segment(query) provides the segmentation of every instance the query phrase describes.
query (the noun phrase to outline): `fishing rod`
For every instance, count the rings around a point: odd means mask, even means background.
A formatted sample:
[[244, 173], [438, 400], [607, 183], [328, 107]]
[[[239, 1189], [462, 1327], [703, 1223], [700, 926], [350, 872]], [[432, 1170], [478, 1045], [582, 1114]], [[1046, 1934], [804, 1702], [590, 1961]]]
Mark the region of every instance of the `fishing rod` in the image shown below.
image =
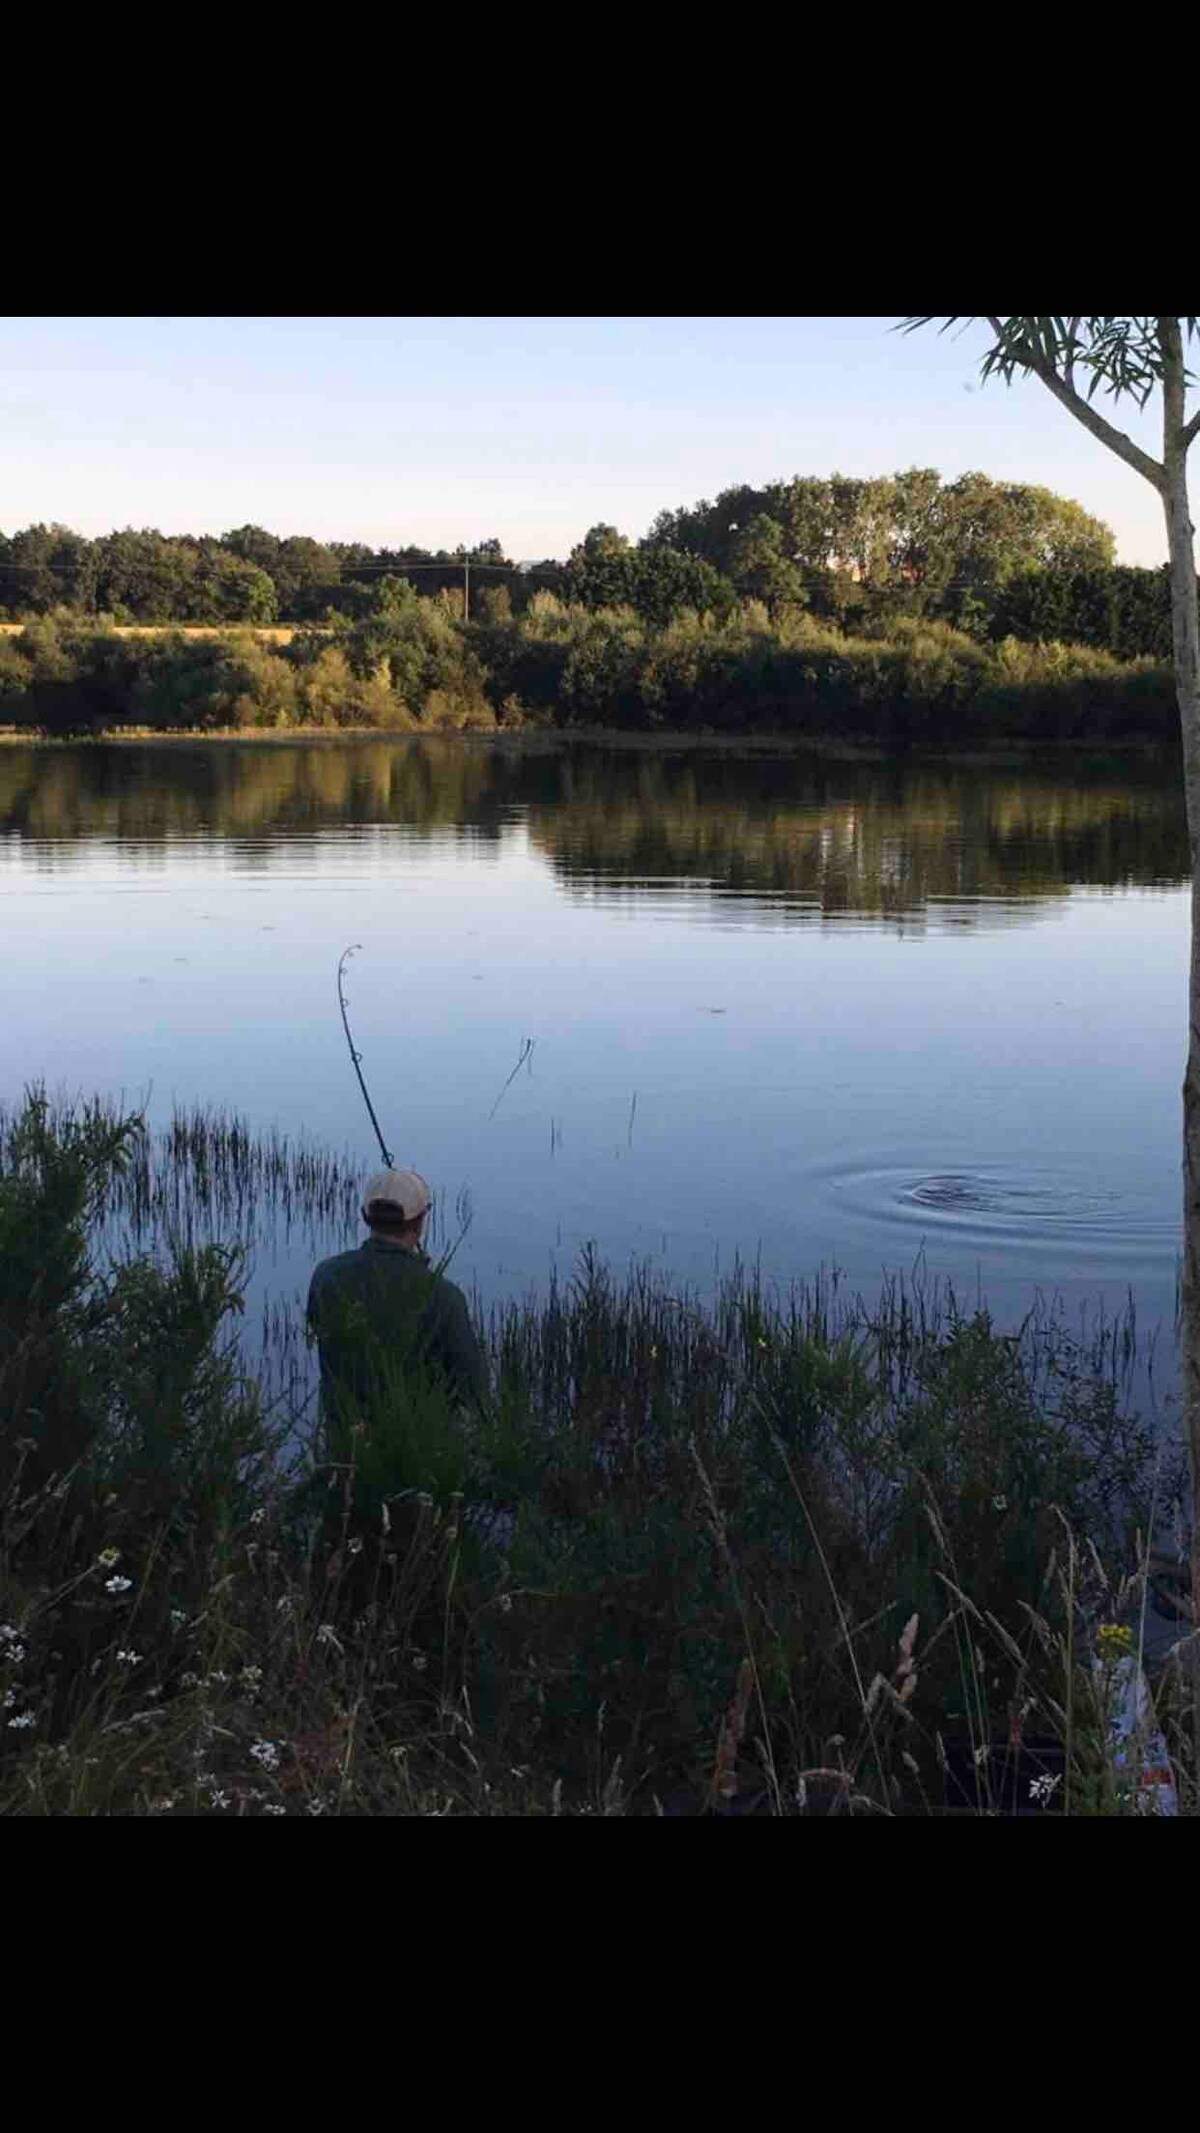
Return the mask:
[[381, 1151], [385, 1168], [391, 1170], [394, 1166], [393, 1158], [385, 1143], [379, 1124], [361, 1069], [361, 1055], [356, 1048], [352, 1039], [343, 987], [344, 967], [353, 953], [361, 949], [361, 944], [351, 944], [343, 953], [339, 961], [337, 972], [337, 988], [341, 1017], [353, 1065]]

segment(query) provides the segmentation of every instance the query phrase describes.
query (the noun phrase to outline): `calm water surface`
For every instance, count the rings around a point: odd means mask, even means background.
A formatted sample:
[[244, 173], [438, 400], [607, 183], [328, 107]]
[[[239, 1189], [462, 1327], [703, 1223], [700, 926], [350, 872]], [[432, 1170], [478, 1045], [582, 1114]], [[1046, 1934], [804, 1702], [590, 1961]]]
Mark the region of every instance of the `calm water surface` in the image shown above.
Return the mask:
[[[1142, 1321], [1170, 1320], [1174, 1301], [1187, 938], [1187, 847], [1177, 769], [1136, 760], [1091, 770], [828, 764], [787, 754], [560, 747], [522, 753], [459, 739], [240, 746], [216, 743], [0, 749], [0, 873], [5, 905], [0, 1099], [11, 1102], [33, 1076], [69, 1090], [123, 1092], [164, 1123], [175, 1102], [213, 1104], [377, 1158], [336, 1012], [335, 963], [353, 941], [349, 1004], [370, 1087], [397, 1158], [423, 1169], [451, 1206], [465, 1189], [474, 1215], [455, 1269], [485, 1300], [567, 1272], [587, 1239], [616, 1267], [647, 1258], [703, 1290], [740, 1255], [783, 1281], [834, 1265], [866, 1293], [918, 1260], [1012, 1319], [1041, 1291], [1077, 1309], [1136, 1298]], [[259, 1283], [303, 1284], [311, 1256], [288, 1249], [259, 1265]], [[528, 1038], [529, 1062], [495, 1103]]]

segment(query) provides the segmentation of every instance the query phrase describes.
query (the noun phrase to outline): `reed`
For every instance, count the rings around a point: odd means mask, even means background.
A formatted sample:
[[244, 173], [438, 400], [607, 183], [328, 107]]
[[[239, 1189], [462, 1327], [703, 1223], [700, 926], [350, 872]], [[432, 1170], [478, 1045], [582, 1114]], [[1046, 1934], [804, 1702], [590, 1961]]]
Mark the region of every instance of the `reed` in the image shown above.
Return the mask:
[[[870, 1304], [828, 1274], [778, 1290], [737, 1266], [707, 1303], [642, 1268], [620, 1282], [589, 1252], [569, 1282], [495, 1305], [481, 1327], [493, 1378], [487, 1413], [391, 1416], [407, 1464], [391, 1488], [370, 1439], [333, 1470], [309, 1455], [302, 1329], [286, 1299], [269, 1299], [257, 1330], [241, 1324], [247, 1244], [279, 1220], [311, 1234], [318, 1250], [356, 1216], [357, 1172], [348, 1159], [204, 1111], [178, 1115], [160, 1131], [102, 1104], [52, 1103], [38, 1090], [0, 1125], [0, 1807], [9, 1812], [403, 1813], [1011, 1811], [1138, 1812], [1137, 1744], [1116, 1757], [1107, 1720], [1125, 1658], [1141, 1652], [1149, 1590], [1166, 1554], [1185, 1555], [1177, 1452], [1129, 1395], [1144, 1343], [1132, 1318], [1073, 1331], [1050, 1309], [1008, 1333], [941, 1284], [895, 1280]], [[1137, 1723], [1166, 1732], [1186, 1808], [1195, 1806], [1182, 1669], [1169, 1662], [1154, 1677], [1155, 1710]]]

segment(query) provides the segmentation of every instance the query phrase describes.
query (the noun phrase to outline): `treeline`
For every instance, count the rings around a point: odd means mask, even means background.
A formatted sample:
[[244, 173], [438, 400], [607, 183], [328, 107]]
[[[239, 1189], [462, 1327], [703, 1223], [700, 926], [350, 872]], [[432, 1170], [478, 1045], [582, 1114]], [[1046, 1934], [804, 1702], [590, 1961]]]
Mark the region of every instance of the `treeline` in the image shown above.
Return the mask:
[[693, 506], [662, 513], [636, 545], [610, 525], [595, 525], [564, 561], [514, 564], [496, 538], [453, 551], [283, 538], [250, 524], [213, 538], [126, 529], [91, 541], [63, 526], [34, 526], [0, 540], [0, 613], [12, 622], [58, 614], [128, 625], [317, 625], [368, 619], [383, 594], [403, 584], [473, 620], [485, 619], [496, 590], [506, 591], [510, 612], [521, 616], [541, 591], [588, 610], [629, 607], [642, 622], [663, 629], [687, 611], [727, 623], [746, 600], [761, 602], [775, 624], [801, 613], [853, 635], [887, 636], [898, 623], [938, 620], [979, 641], [1072, 642], [1124, 659], [1172, 657], [1168, 573], [1115, 565], [1112, 531], [1073, 502], [1037, 486], [997, 483], [975, 472], [945, 484], [935, 470], [916, 468], [878, 479], [798, 477], [757, 488], [741, 485]]
[[297, 631], [288, 643], [266, 643], [247, 629], [199, 639], [176, 632], [138, 639], [86, 624], [46, 618], [0, 641], [0, 723], [53, 735], [141, 728], [156, 730], [546, 728], [784, 734], [799, 739], [961, 746], [994, 742], [1178, 740], [1178, 714], [1171, 668], [1154, 660], [1119, 661], [1102, 650], [1060, 644], [982, 643], [940, 621], [897, 620], [888, 637], [849, 636], [799, 610], [772, 616], [764, 602], [740, 601], [724, 620], [685, 609], [664, 627], [647, 622], [630, 606], [593, 609], [540, 592], [522, 615], [512, 613], [504, 591], [489, 593], [481, 619], [465, 623], [445, 604], [394, 583], [374, 593], [372, 613]]
[[[37, 525], [0, 540], [0, 613], [11, 621], [55, 614], [103, 619], [119, 625], [318, 624], [334, 617], [356, 618], [369, 608], [381, 583], [409, 582], [426, 596], [453, 591], [462, 612], [465, 562], [504, 580], [522, 577], [494, 539], [453, 553], [410, 547], [392, 550], [355, 543], [324, 543], [302, 536], [283, 538], [251, 525], [218, 536], [166, 536], [154, 529], [129, 529], [91, 540], [65, 527]], [[563, 566], [553, 562], [539, 567], [535, 583], [560, 582]]]
[[[637, 554], [666, 558], [682, 555], [725, 580], [740, 596], [762, 598], [773, 613], [798, 607], [851, 633], [884, 634], [902, 620], [940, 620], [979, 640], [1060, 641], [1106, 650], [1123, 659], [1172, 657], [1168, 572], [1116, 565], [1112, 531], [1073, 502], [1041, 487], [996, 483], [975, 472], [945, 485], [933, 469], [912, 469], [876, 480], [804, 478], [725, 491], [713, 502], [659, 515]], [[577, 598], [593, 583], [611, 601], [624, 573], [637, 575], [635, 553], [612, 528], [596, 527], [573, 556]]]

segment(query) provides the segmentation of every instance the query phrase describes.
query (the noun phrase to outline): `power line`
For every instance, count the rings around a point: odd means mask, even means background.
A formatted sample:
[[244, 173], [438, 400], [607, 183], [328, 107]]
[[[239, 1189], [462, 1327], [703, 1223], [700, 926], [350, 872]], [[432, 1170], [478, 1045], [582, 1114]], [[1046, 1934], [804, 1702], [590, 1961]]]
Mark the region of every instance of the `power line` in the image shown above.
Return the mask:
[[[429, 570], [458, 571], [468, 566], [471, 570], [502, 570], [524, 575], [553, 575], [567, 566], [556, 563], [538, 565], [519, 563], [481, 563], [470, 557], [451, 557], [442, 561], [354, 564], [339, 565], [337, 580], [327, 577], [309, 582], [322, 583], [345, 582], [348, 572], [351, 580], [373, 573], [400, 575]], [[21, 563], [0, 555], [0, 569], [33, 573], [46, 572], [64, 575], [82, 575], [81, 566], [54, 562]], [[265, 565], [255, 565], [267, 575], [271, 574]]]
[[[569, 566], [565, 564], [481, 563], [472, 558], [451, 558], [445, 561], [356, 564], [341, 565], [336, 578], [330, 576], [307, 581], [307, 590], [319, 590], [322, 585], [349, 585], [370, 574], [403, 577], [420, 572], [498, 571], [528, 577], [559, 577]], [[6, 571], [67, 576], [84, 575], [78, 566], [58, 563], [22, 563], [0, 556], [0, 574]], [[924, 589], [924, 580], [903, 578], [898, 574], [886, 579], [855, 578], [850, 581], [871, 590]], [[844, 569], [836, 564], [822, 566], [793, 564], [792, 568], [802, 577], [816, 584]], [[935, 582], [930, 589], [939, 593], [980, 589], [982, 582], [978, 578], [960, 577]], [[1056, 566], [1042, 564], [1028, 567], [1049, 571]], [[1098, 566], [1103, 569], [1116, 568], [1134, 569], [1141, 566]], [[1152, 574], [1161, 575], [1169, 566], [1159, 566]], [[1080, 566], [1078, 575], [1086, 575], [1088, 566]], [[271, 574], [264, 564], [259, 566], [268, 578]], [[707, 559], [690, 557], [688, 561], [699, 562]], [[995, 590], [1004, 591], [1003, 583]]]

